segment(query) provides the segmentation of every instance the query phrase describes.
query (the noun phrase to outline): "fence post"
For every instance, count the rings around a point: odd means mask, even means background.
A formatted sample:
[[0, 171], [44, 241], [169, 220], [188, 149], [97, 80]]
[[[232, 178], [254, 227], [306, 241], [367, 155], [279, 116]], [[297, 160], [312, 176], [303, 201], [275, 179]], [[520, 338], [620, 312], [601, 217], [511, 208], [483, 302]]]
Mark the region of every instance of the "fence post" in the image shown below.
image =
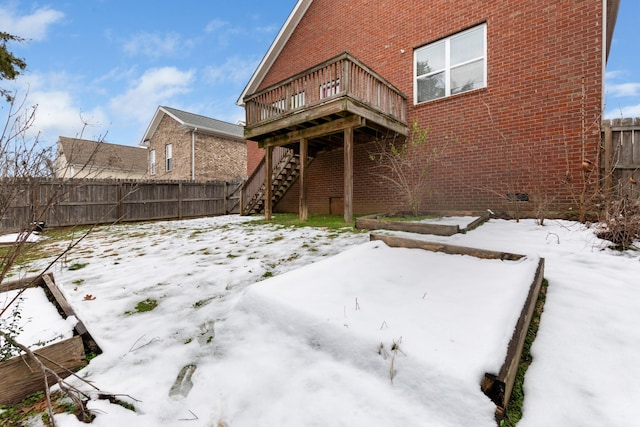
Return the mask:
[[182, 219], [183, 213], [183, 206], [182, 199], [183, 201], [182, 188], [182, 182], [179, 182], [178, 185], [178, 219]]
[[245, 186], [248, 181], [249, 180], [243, 180], [242, 184], [240, 185], [239, 206], [239, 214], [241, 215], [245, 215]]
[[117, 189], [116, 195], [117, 199], [117, 214], [118, 222], [122, 221], [124, 213], [123, 204], [123, 187], [122, 189], [123, 184], [119, 182]]
[[225, 180], [224, 185], [224, 199], [225, 211], [225, 215], [229, 214], [230, 209], [229, 208], [230, 201], [229, 192], [229, 187], [228, 181]]
[[604, 193], [606, 201], [610, 201], [612, 196], [613, 184], [613, 170], [612, 166], [613, 160], [613, 135], [610, 122], [604, 122], [604, 157], [605, 155], [604, 164], [605, 173], [604, 182]]

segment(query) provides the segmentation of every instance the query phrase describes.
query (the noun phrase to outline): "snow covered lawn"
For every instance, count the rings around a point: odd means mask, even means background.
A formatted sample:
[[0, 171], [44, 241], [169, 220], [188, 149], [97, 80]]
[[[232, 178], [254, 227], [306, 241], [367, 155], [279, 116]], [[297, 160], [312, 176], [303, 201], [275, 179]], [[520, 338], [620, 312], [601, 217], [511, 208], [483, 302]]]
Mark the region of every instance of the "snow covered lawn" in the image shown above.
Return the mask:
[[[513, 281], [513, 294], [503, 296], [518, 304], [518, 277], [526, 277], [538, 256], [546, 258], [545, 276], [549, 281], [547, 300], [526, 381], [523, 426], [634, 426], [640, 418], [640, 364], [636, 363], [640, 345], [640, 264], [638, 254], [614, 252], [580, 224], [551, 220], [544, 228], [531, 221], [514, 222], [493, 220], [468, 233], [448, 237], [410, 236], [459, 245], [532, 255], [519, 263], [479, 261], [469, 257], [452, 269], [451, 256], [407, 249], [392, 249], [380, 242], [368, 242], [368, 234], [254, 224], [246, 218], [230, 216], [183, 221], [103, 227], [92, 234], [54, 272], [58, 284], [104, 352], [80, 372], [103, 390], [135, 396], [136, 413], [100, 400], [90, 403], [99, 414], [93, 425], [304, 426], [493, 426], [493, 405], [479, 390], [480, 377], [498, 360], [499, 343], [511, 334], [504, 313], [477, 314], [483, 298], [496, 297], [494, 288]], [[169, 391], [182, 367], [194, 364], [193, 386], [187, 397], [169, 396]], [[136, 304], [147, 299], [157, 301], [156, 309], [137, 313]], [[57, 415], [60, 426], [82, 426], [72, 415]], [[72, 264], [87, 266], [70, 271]]]

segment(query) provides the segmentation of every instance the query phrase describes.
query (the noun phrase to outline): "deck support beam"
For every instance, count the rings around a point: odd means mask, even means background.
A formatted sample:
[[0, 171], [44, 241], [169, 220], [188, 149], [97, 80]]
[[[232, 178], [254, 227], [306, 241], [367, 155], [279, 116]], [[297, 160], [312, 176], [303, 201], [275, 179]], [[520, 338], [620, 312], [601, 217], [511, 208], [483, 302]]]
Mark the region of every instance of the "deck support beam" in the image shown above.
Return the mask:
[[302, 221], [308, 221], [307, 189], [307, 173], [308, 151], [308, 141], [305, 137], [300, 140], [300, 153], [299, 176], [299, 219]]
[[354, 142], [354, 130], [352, 126], [344, 130], [344, 221], [348, 223], [352, 222], [353, 218], [353, 164]]

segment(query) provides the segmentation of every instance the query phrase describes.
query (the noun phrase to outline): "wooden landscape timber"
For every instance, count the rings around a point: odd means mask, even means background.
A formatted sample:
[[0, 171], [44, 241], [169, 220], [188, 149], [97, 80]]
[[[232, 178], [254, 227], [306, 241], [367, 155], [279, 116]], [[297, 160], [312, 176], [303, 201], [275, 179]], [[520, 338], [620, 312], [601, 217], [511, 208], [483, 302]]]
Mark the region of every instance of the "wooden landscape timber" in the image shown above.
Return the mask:
[[473, 256], [477, 258], [488, 259], [496, 259], [512, 261], [516, 261], [525, 257], [525, 255], [468, 247], [451, 245], [445, 243], [417, 240], [389, 235], [370, 233], [370, 241], [378, 240], [382, 241], [391, 247], [397, 247], [421, 249], [455, 255], [466, 255]]
[[393, 214], [376, 214], [357, 218], [355, 224], [356, 228], [372, 230], [381, 230], [402, 231], [423, 234], [428, 234], [446, 236], [450, 236], [459, 233], [464, 233], [475, 228], [488, 220], [488, 216], [484, 215], [480, 215], [477, 219], [473, 221], [465, 228], [461, 228], [457, 225], [434, 224], [432, 223], [404, 221], [398, 221], [383, 219], [380, 218], [388, 218], [393, 216]]
[[[18, 403], [31, 394], [43, 390], [45, 386], [43, 374], [37, 366], [25, 355], [21, 355], [0, 363], [0, 376], [2, 380], [0, 387], [0, 405], [12, 405]], [[34, 351], [44, 365], [56, 372], [62, 378], [66, 378], [79, 368], [86, 365], [86, 357], [81, 336], [77, 336], [52, 344]], [[48, 383], [53, 386], [56, 380], [52, 377], [48, 377]]]
[[[77, 319], [73, 337], [33, 351], [45, 365], [53, 370], [63, 379], [69, 376], [75, 371], [86, 365], [86, 359], [85, 348], [96, 354], [103, 353], [82, 322], [77, 316], [56, 284], [52, 272], [46, 274], [0, 284], [0, 292], [41, 286], [60, 314], [66, 318], [74, 315]], [[44, 380], [43, 375], [37, 367], [24, 354], [0, 363], [0, 377], [2, 381], [0, 385], [0, 405], [9, 405], [18, 403], [26, 397], [44, 388]]]
[[497, 405], [496, 417], [500, 419], [504, 416], [512, 393], [527, 334], [534, 312], [538, 296], [542, 285], [544, 272], [544, 259], [541, 258], [533, 281], [530, 287], [526, 302], [523, 307], [514, 331], [508, 346], [506, 359], [497, 375], [486, 373], [482, 381], [481, 386], [482, 391]]
[[[496, 419], [501, 420], [506, 412], [514, 385], [528, 329], [535, 310], [536, 302], [542, 285], [544, 273], [544, 259], [540, 258], [537, 269], [532, 282], [525, 302], [522, 308], [512, 336], [508, 345], [506, 357], [498, 373], [486, 373], [481, 383], [481, 389], [496, 405]], [[371, 233], [370, 241], [382, 241], [391, 247], [414, 248], [449, 254], [464, 255], [472, 256], [483, 259], [496, 259], [510, 261], [516, 261], [525, 257], [524, 255], [467, 247], [450, 245], [444, 243], [424, 241]]]

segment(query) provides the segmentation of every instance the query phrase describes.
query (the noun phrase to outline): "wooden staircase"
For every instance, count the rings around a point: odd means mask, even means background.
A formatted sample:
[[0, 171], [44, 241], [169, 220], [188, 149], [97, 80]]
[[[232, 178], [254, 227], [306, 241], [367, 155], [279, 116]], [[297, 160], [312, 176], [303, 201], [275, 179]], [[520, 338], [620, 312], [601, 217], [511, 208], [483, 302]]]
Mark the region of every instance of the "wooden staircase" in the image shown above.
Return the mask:
[[[273, 151], [272, 190], [272, 206], [278, 202], [295, 182], [299, 176], [300, 164], [300, 157], [293, 150], [280, 147], [276, 147]], [[259, 165], [243, 186], [242, 191], [243, 200], [241, 210], [241, 215], [247, 215], [263, 213], [265, 202], [264, 198], [265, 190], [265, 160], [264, 157]], [[307, 165], [313, 160], [310, 156]]]

